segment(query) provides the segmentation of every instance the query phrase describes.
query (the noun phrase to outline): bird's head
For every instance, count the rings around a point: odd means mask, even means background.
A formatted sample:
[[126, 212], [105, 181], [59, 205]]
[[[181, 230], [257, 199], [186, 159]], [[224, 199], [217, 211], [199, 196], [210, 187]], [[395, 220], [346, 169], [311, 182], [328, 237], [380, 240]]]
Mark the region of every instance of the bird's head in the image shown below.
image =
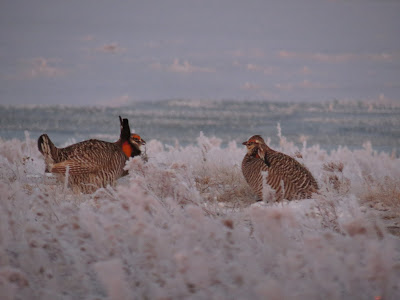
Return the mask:
[[263, 138], [259, 135], [255, 135], [251, 137], [246, 141], [242, 143], [242, 144], [246, 146], [248, 154], [252, 155], [257, 152], [261, 145], [265, 145], [265, 142]]
[[145, 140], [144, 140], [137, 134], [131, 134], [128, 119], [123, 119], [119, 116], [120, 120], [121, 128], [120, 141], [122, 149], [125, 155], [129, 158], [129, 157], [133, 157], [141, 154], [141, 146], [146, 144]]
[[136, 149], [141, 150], [141, 146], [144, 146], [146, 143], [147, 142], [143, 139], [142, 139], [140, 135], [133, 133], [130, 138], [130, 143], [133, 144]]

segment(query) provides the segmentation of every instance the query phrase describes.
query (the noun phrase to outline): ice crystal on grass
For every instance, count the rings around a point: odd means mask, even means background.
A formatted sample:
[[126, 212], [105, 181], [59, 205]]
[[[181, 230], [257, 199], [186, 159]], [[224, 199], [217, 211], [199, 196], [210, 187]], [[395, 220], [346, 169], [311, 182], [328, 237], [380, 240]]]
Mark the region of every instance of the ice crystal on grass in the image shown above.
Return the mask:
[[180, 146], [165, 146], [155, 140], [147, 142], [146, 161], [140, 157], [129, 160], [126, 167], [130, 175], [121, 179], [115, 189], [110, 187], [100, 189], [91, 195], [78, 195], [44, 174], [44, 164], [35, 142], [27, 136], [25, 141], [0, 141], [0, 293], [4, 299], [304, 299], [373, 299], [378, 296], [384, 299], [398, 299], [400, 295], [400, 240], [395, 236], [400, 216], [398, 208], [399, 196], [400, 160], [385, 153], [378, 153], [367, 145], [361, 150], [351, 150], [341, 146], [329, 153], [316, 145], [297, 148], [280, 135], [280, 146], [273, 148], [295, 156], [311, 170], [320, 185], [320, 194], [311, 199], [276, 203], [258, 202], [242, 176], [240, 165], [246, 150], [234, 142], [223, 148], [219, 139], [200, 135], [196, 145]]

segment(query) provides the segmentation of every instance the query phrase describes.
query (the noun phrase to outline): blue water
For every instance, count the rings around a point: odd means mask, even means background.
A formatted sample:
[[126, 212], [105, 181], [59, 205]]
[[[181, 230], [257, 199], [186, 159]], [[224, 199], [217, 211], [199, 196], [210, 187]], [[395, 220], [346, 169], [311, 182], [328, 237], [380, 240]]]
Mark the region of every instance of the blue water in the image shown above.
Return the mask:
[[271, 138], [271, 145], [278, 144], [277, 124], [281, 123], [282, 135], [295, 144], [301, 145], [305, 136], [308, 145], [318, 144], [323, 148], [329, 150], [342, 146], [352, 148], [361, 148], [364, 142], [370, 141], [375, 150], [390, 152], [400, 149], [400, 105], [369, 104], [361, 102], [289, 103], [221, 101], [169, 100], [167, 101], [139, 102], [123, 107], [83, 107], [61, 106], [34, 106], [28, 107], [0, 106], [0, 137], [4, 139], [24, 139], [27, 130], [31, 138], [36, 139], [41, 133], [47, 133], [56, 145], [62, 145], [72, 139], [76, 142], [91, 138], [97, 138], [110, 141], [117, 139], [119, 134], [119, 123], [118, 116], [129, 118], [132, 130], [140, 135], [146, 140], [156, 139], [165, 144], [174, 145], [178, 142], [181, 145], [194, 144], [201, 131], [207, 136], [215, 136], [222, 139], [223, 144], [233, 141], [241, 142], [254, 134], [260, 134], [265, 138]]

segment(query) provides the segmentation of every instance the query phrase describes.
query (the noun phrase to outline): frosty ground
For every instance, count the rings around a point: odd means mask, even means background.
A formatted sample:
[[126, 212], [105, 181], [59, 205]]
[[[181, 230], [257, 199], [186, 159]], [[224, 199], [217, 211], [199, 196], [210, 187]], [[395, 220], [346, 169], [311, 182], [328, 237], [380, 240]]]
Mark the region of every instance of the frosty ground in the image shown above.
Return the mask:
[[304, 145], [299, 148], [279, 134], [279, 144], [271, 147], [294, 157], [307, 166], [317, 179], [322, 192], [313, 199], [276, 203], [268, 196], [261, 203], [255, 203], [255, 198], [242, 176], [240, 165], [246, 149], [232, 141], [226, 148], [221, 145], [221, 140], [200, 135], [195, 146], [167, 146], [156, 140], [147, 142], [146, 157], [132, 159], [126, 164], [130, 174], [119, 181], [117, 187], [102, 189], [91, 195], [77, 195], [44, 173], [44, 163], [36, 145], [36, 138], [27, 135], [25, 141], [0, 139], [0, 292], [2, 299], [377, 299], [400, 299], [400, 160], [395, 154], [379, 153], [367, 142], [362, 149], [352, 151], [343, 146], [328, 152], [316, 145]]

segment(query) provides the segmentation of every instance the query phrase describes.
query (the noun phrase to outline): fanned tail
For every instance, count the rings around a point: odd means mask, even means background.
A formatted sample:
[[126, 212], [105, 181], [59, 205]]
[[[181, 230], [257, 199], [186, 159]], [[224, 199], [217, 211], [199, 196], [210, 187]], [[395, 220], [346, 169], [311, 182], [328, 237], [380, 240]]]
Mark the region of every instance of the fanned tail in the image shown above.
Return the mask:
[[54, 163], [54, 158], [57, 154], [57, 148], [52, 142], [48, 136], [47, 134], [42, 134], [38, 139], [38, 149], [42, 154], [44, 157], [46, 165], [46, 172], [50, 172]]

